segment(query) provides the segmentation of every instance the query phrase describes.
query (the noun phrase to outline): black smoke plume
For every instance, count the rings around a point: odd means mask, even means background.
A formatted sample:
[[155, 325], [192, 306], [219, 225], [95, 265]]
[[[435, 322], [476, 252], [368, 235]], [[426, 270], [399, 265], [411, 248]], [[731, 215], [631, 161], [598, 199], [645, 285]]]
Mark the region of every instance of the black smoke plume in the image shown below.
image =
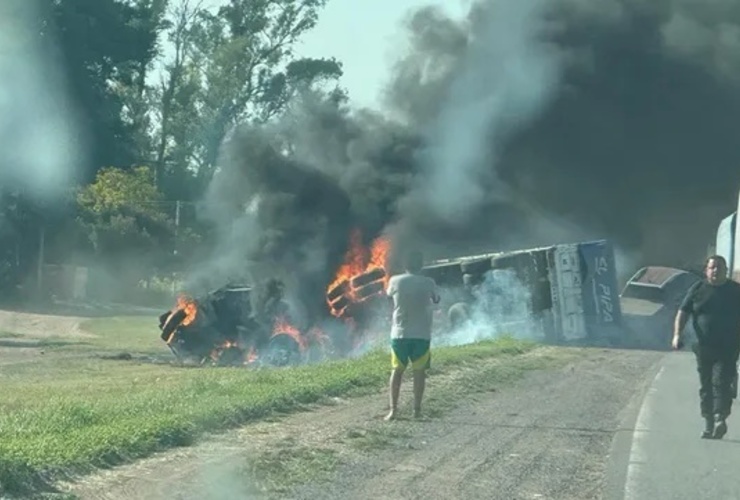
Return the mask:
[[[464, 215], [450, 228], [429, 218], [435, 204], [434, 195], [416, 187], [406, 212], [417, 212], [405, 224], [426, 237], [437, 228], [455, 236], [462, 246], [529, 246], [582, 238], [607, 237], [638, 257], [638, 263], [682, 264], [702, 258], [720, 217], [733, 210], [740, 172], [736, 167], [740, 154], [732, 139], [738, 108], [739, 2], [636, 1], [477, 2], [466, 20], [455, 22], [431, 7], [410, 15], [411, 52], [399, 63], [387, 94], [389, 107], [402, 113], [418, 129], [440, 128], [439, 119], [467, 105], [471, 112], [457, 120], [441, 120], [453, 138], [447, 149], [455, 148], [456, 134], [483, 134], [482, 150], [465, 153], [474, 159], [463, 163], [437, 167], [425, 161], [421, 168], [443, 180], [466, 175], [472, 182], [463, 187]], [[507, 80], [519, 84], [530, 99], [514, 118], [527, 120], [501, 129], [501, 122], [511, 118], [496, 98], [512, 99], [504, 84]], [[456, 196], [449, 190], [460, 182], [444, 182], [448, 190], [437, 189], [438, 196]], [[466, 93], [459, 89], [460, 81], [470, 81]], [[492, 48], [488, 41], [498, 42], [502, 49]], [[439, 149], [439, 139], [428, 151]]]
[[253, 129], [237, 134], [225, 148], [223, 174], [213, 181], [211, 197], [252, 213], [244, 232], [251, 244], [238, 246], [247, 252], [246, 261], [288, 270], [293, 277], [314, 276], [307, 287], [319, 295], [344, 254], [349, 228], [362, 227], [368, 240], [386, 230], [398, 248], [422, 247], [429, 258], [605, 237], [632, 256], [630, 272], [641, 264], [680, 265], [702, 259], [720, 218], [734, 210], [740, 178], [740, 153], [735, 136], [740, 118], [740, 2], [675, 0], [478, 0], [464, 19], [451, 19], [432, 6], [411, 12], [406, 23], [409, 45], [396, 64], [385, 94], [386, 111], [355, 111], [311, 93], [295, 101], [281, 123], [271, 127], [270, 140]]

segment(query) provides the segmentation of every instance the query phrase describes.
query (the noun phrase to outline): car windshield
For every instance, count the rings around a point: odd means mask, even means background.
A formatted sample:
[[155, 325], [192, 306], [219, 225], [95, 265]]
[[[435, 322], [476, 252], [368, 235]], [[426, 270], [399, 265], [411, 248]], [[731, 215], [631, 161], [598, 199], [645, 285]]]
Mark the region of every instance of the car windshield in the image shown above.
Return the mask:
[[663, 289], [658, 287], [633, 284], [629, 284], [625, 289], [622, 295], [623, 298], [632, 298], [646, 300], [654, 302], [663, 302], [665, 298], [665, 293]]

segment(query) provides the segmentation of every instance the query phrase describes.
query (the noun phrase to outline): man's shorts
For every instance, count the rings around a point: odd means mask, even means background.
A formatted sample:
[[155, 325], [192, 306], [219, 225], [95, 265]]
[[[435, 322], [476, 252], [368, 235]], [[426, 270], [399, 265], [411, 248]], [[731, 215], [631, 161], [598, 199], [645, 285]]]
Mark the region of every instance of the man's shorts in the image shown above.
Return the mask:
[[411, 363], [412, 370], [430, 369], [431, 360], [430, 340], [411, 338], [393, 338], [391, 341], [391, 361], [393, 369], [404, 369]]

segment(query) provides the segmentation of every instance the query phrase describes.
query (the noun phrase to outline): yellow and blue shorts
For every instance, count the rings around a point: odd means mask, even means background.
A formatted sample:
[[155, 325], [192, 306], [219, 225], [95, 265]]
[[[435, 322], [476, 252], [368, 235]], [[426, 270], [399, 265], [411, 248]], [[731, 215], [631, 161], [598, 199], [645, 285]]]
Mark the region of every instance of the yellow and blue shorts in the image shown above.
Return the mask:
[[391, 341], [391, 363], [393, 369], [404, 369], [411, 363], [412, 370], [422, 370], [430, 368], [431, 361], [430, 340], [414, 338], [393, 338]]

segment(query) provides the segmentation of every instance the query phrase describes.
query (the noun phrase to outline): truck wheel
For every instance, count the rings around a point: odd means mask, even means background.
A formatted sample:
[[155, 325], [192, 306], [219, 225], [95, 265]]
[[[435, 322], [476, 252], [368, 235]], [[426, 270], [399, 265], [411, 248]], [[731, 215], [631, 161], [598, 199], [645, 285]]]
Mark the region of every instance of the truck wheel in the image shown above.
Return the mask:
[[458, 302], [449, 307], [447, 315], [449, 326], [452, 330], [454, 330], [461, 327], [471, 319], [471, 310], [469, 304], [462, 302]]
[[290, 335], [286, 333], [278, 333], [271, 338], [265, 356], [267, 363], [276, 366], [286, 366], [296, 364], [300, 361], [301, 355], [301, 350], [297, 341]]

